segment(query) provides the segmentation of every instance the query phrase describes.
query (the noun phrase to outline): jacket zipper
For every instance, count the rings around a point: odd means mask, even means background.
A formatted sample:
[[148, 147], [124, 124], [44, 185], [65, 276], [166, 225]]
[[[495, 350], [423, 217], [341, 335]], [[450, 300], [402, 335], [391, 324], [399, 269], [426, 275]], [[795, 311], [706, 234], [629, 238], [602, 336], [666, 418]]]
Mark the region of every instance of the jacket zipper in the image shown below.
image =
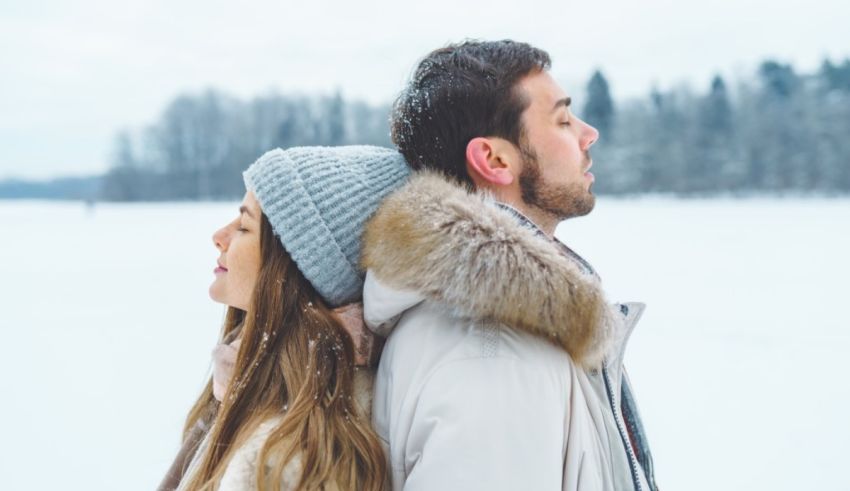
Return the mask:
[[[609, 377], [607, 367], [603, 366], [602, 371], [609, 403], [612, 410], [617, 428], [624, 445], [626, 448], [634, 487], [636, 491], [642, 491], [638, 474], [638, 466], [636, 456], [630, 440], [621, 421], [622, 418], [618, 410], [612, 391]], [[562, 253], [576, 262], [583, 269], [585, 273], [599, 279], [599, 276], [589, 263], [563, 243], [556, 239], [550, 239], [558, 246]], [[523, 214], [508, 204], [496, 202], [498, 206], [512, 214], [516, 218], [523, 224], [535, 231], [538, 235], [545, 238], [547, 237], [543, 232], [536, 224]], [[624, 314], [628, 313], [627, 309]]]
[[641, 491], [640, 481], [638, 474], [638, 468], [635, 453], [630, 440], [625, 430], [624, 425], [621, 421], [621, 416], [613, 395], [607, 367], [603, 367], [602, 370], [603, 377], [610, 406], [612, 410], [617, 428], [628, 455], [629, 464], [635, 491]]

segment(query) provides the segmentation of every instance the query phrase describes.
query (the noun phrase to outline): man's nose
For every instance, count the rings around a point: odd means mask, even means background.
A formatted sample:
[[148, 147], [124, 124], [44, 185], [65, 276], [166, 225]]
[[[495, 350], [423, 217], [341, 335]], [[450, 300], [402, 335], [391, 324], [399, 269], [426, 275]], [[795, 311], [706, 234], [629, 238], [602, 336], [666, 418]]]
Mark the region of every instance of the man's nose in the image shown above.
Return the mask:
[[598, 130], [594, 127], [589, 124], [584, 123], [586, 127], [583, 133], [582, 140], [582, 149], [585, 150], [589, 149], [598, 139], [600, 135]]

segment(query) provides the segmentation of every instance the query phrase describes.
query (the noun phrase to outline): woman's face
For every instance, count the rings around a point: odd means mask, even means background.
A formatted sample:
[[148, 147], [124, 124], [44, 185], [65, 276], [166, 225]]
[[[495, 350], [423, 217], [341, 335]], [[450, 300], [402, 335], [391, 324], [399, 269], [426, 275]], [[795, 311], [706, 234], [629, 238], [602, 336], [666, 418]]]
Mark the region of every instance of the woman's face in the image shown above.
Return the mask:
[[261, 209], [253, 193], [249, 191], [245, 196], [239, 209], [239, 216], [213, 234], [214, 245], [220, 252], [217, 266], [214, 271], [215, 279], [209, 289], [210, 296], [213, 300], [235, 308], [247, 311], [251, 304], [254, 287], [258, 277], [261, 262], [260, 241]]

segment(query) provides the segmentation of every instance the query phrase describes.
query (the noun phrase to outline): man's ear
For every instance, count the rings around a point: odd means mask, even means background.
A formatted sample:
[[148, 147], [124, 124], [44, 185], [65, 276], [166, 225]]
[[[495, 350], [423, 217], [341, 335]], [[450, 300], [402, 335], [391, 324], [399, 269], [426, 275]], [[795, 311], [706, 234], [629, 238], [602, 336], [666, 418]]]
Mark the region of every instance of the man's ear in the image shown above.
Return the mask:
[[476, 137], [469, 141], [466, 148], [466, 155], [467, 171], [474, 182], [478, 185], [486, 184], [498, 186], [508, 186], [514, 181], [515, 172], [506, 153], [508, 141], [498, 138]]

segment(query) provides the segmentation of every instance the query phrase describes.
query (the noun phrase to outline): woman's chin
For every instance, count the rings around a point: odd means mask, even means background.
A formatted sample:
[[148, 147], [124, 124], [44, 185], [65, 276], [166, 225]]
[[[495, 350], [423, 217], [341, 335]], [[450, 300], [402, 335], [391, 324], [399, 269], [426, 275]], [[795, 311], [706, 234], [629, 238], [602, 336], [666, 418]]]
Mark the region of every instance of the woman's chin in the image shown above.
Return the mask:
[[214, 282], [210, 286], [208, 292], [210, 299], [217, 303], [226, 304], [220, 293], [216, 287], [216, 283]]

